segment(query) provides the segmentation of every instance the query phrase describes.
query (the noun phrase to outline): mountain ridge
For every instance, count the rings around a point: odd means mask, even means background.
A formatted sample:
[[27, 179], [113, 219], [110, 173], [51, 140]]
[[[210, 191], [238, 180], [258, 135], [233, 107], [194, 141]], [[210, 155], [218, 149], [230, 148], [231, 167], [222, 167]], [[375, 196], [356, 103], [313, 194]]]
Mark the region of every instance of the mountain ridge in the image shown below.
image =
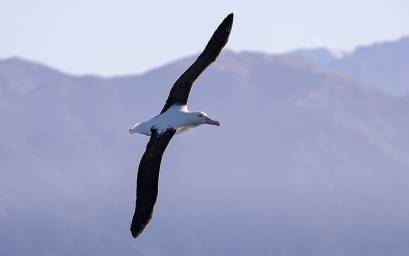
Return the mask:
[[196, 56], [191, 56], [139, 75], [112, 77], [80, 77], [54, 73], [20, 70], [10, 73], [0, 70], [0, 115], [3, 121], [0, 128], [0, 255], [111, 255], [119, 253], [123, 255], [145, 254], [160, 255], [266, 255], [275, 254], [298, 255], [408, 255], [409, 205], [407, 199], [409, 141], [408, 96], [394, 97], [376, 87], [360, 81], [343, 72], [297, 56], [267, 55], [249, 52], [237, 53], [227, 51], [196, 80], [189, 101], [189, 109], [205, 111], [222, 122], [221, 128], [201, 127], [173, 138], [163, 158], [160, 180], [160, 193], [152, 222], [139, 240], [132, 240], [129, 231], [135, 197], [136, 171], [147, 142], [147, 136], [130, 136], [127, 129], [136, 121], [143, 121], [159, 113], [174, 82]]
[[[409, 91], [409, 75], [406, 71], [409, 67], [407, 60], [409, 57], [409, 37], [401, 37], [400, 39], [374, 43], [366, 46], [360, 46], [348, 53], [340, 51], [335, 51], [325, 48], [302, 48], [288, 52], [279, 54], [271, 54], [254, 51], [243, 51], [235, 52], [228, 49], [222, 53], [224, 62], [228, 62], [225, 68], [230, 68], [234, 67], [240, 69], [240, 66], [233, 62], [235, 60], [246, 65], [251, 65], [252, 58], [258, 58], [258, 61], [281, 61], [289, 63], [298, 64], [339, 74], [352, 78], [358, 82], [377, 88], [389, 94], [400, 96], [406, 95]], [[16, 57], [0, 60], [0, 75], [8, 72], [8, 76], [14, 72], [13, 67], [20, 65], [19, 70], [27, 72], [34, 72], [49, 71], [54, 73], [54, 78], [58, 80], [58, 76], [65, 75], [75, 78], [85, 77], [91, 80], [94, 79], [112, 80], [130, 79], [137, 77], [141, 77], [157, 70], [167, 70], [174, 69], [180, 66], [186, 67], [192, 63], [198, 54], [196, 54], [172, 61], [151, 69], [145, 72], [126, 75], [103, 76], [97, 75], [74, 75], [66, 73], [34, 61], [26, 60], [20, 57]], [[30, 90], [30, 86], [25, 84], [21, 90]], [[223, 63], [217, 62], [217, 67], [222, 68]], [[21, 77], [25, 75], [20, 73], [14, 76]]]

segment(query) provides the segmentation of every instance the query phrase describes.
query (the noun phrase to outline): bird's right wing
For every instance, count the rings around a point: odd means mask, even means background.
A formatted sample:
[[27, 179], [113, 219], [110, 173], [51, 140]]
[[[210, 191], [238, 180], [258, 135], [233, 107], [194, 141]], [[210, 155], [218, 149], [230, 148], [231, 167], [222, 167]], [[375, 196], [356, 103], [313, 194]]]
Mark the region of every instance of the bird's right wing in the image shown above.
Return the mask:
[[227, 42], [229, 37], [233, 22], [233, 13], [228, 15], [218, 27], [211, 38], [203, 51], [193, 64], [182, 74], [174, 84], [170, 91], [167, 101], [161, 112], [162, 113], [169, 109], [172, 105], [177, 104], [183, 105], [187, 104], [188, 98], [190, 94], [191, 88], [194, 82], [205, 69], [213, 62], [214, 62]]
[[160, 166], [162, 157], [165, 150], [172, 137], [173, 137], [176, 131], [175, 129], [168, 129], [165, 133], [159, 134], [154, 130], [152, 130], [152, 134], [146, 148], [146, 150], [142, 157], [138, 170], [137, 179], [137, 185], [135, 209], [130, 229], [133, 237], [136, 238], [145, 228], [151, 219], [157, 197]]

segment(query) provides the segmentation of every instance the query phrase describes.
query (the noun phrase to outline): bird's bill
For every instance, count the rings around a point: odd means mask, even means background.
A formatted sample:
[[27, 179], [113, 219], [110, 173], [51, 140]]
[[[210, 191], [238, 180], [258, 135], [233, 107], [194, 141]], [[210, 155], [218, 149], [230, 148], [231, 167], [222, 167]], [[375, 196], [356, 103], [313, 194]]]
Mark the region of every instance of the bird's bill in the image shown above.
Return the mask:
[[208, 117], [207, 116], [206, 123], [212, 125], [220, 126], [220, 122], [212, 119]]

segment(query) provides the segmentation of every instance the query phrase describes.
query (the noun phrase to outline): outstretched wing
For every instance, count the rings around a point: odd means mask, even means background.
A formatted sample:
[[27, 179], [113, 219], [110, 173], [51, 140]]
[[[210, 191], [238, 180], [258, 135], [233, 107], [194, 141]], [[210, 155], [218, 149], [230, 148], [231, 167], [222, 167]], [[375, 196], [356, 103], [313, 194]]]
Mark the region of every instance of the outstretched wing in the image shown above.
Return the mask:
[[177, 130], [172, 129], [168, 129], [165, 133], [157, 134], [156, 130], [152, 130], [152, 134], [146, 148], [146, 150], [142, 157], [138, 170], [137, 179], [136, 204], [131, 226], [130, 229], [133, 237], [136, 238], [145, 228], [151, 219], [157, 197], [160, 166], [163, 154], [168, 144]]
[[172, 105], [177, 104], [187, 104], [188, 99], [192, 86], [194, 82], [205, 69], [213, 62], [214, 62], [227, 42], [229, 37], [233, 22], [233, 12], [226, 17], [216, 30], [206, 46], [204, 50], [196, 60], [178, 79], [174, 84], [170, 91], [168, 98], [164, 107], [161, 112], [162, 113], [169, 109]]

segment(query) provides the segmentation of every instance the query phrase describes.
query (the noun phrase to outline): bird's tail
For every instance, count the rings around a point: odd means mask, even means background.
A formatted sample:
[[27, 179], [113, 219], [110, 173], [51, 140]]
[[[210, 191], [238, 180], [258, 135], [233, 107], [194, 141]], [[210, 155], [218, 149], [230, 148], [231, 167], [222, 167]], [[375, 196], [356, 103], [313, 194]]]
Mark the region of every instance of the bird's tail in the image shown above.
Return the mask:
[[135, 123], [129, 130], [129, 133], [133, 134], [136, 133], [143, 134], [149, 136], [151, 135], [151, 132], [149, 127], [146, 123], [146, 122]]

